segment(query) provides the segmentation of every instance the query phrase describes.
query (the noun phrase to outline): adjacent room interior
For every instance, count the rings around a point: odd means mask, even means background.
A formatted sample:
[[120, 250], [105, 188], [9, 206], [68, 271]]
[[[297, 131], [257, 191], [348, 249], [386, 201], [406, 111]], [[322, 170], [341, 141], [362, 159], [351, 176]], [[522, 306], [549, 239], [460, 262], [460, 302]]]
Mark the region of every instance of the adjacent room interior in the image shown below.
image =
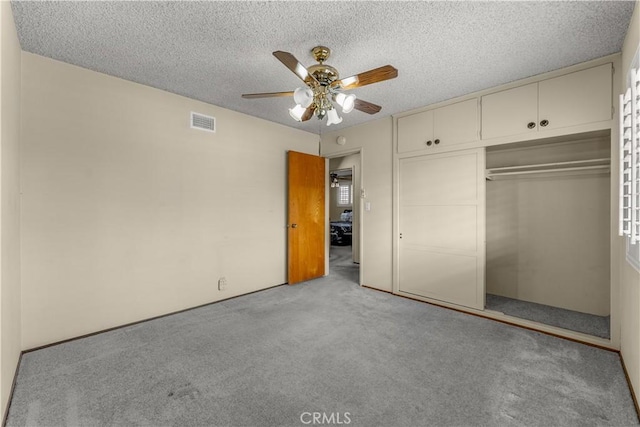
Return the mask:
[[539, 425], [639, 425], [640, 370], [640, 152], [640, 56], [640, 8], [637, 2], [49, 2], [1, 1], [0, 6], [0, 408], [6, 426], [87, 425]]
[[360, 188], [360, 152], [346, 156], [329, 159], [329, 193], [328, 198], [329, 204], [330, 232], [329, 271], [335, 270], [344, 272], [354, 283], [361, 284], [360, 277], [360, 217], [361, 211], [359, 194], [354, 194], [354, 189]]

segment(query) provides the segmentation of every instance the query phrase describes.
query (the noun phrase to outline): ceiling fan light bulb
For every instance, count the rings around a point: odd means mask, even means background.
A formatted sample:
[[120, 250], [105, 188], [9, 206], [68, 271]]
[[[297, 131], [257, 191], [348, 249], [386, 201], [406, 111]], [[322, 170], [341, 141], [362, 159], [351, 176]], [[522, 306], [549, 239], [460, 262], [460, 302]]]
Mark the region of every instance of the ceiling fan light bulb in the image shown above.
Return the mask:
[[313, 92], [310, 88], [306, 87], [300, 87], [294, 90], [294, 100], [296, 104], [300, 105], [304, 108], [308, 108], [311, 104], [314, 98]]
[[338, 124], [342, 122], [342, 118], [338, 116], [337, 112], [336, 110], [332, 108], [327, 113], [327, 126], [329, 126], [332, 124]]
[[349, 113], [354, 109], [356, 97], [354, 94], [345, 95], [344, 93], [338, 93], [335, 97], [336, 103], [342, 107], [343, 113]]
[[350, 112], [354, 109], [356, 97], [354, 94], [349, 94], [351, 95], [346, 95], [344, 100], [341, 106], [342, 106], [342, 110], [345, 114]]
[[298, 104], [293, 108], [289, 109], [289, 113], [292, 118], [297, 121], [300, 122], [304, 113], [306, 109], [302, 106]]

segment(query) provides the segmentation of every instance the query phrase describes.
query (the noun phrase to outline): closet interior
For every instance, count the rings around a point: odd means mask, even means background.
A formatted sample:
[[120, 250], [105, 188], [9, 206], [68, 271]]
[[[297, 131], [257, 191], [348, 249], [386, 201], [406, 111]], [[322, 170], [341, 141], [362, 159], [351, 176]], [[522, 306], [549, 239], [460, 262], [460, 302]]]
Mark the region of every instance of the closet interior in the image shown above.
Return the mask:
[[486, 149], [486, 298], [485, 309], [606, 339], [610, 339], [610, 237], [611, 233], [610, 148], [610, 131], [582, 135], [574, 138], [493, 146]]

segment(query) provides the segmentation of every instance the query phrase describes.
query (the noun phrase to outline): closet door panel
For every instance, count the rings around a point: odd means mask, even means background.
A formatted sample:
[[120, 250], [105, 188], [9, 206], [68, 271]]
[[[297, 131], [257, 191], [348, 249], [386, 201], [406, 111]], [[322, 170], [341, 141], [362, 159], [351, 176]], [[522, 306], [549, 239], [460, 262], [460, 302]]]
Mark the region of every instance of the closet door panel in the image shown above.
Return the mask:
[[476, 282], [479, 274], [476, 258], [472, 256], [454, 255], [409, 248], [403, 252], [403, 267], [400, 273], [401, 290], [412, 294], [469, 307], [474, 307], [478, 298]]
[[[522, 134], [537, 131], [538, 127], [538, 83], [534, 83], [487, 95], [481, 98], [482, 105], [481, 109], [482, 119], [482, 139], [488, 139]], [[529, 123], [534, 123], [535, 127], [531, 128], [527, 127]]]
[[477, 249], [476, 231], [477, 227], [477, 206], [408, 206], [404, 208], [403, 223], [403, 245], [408, 246], [427, 247], [465, 253], [471, 252]]
[[402, 159], [399, 164], [399, 207], [398, 284], [399, 291], [473, 308], [484, 309], [484, 253], [485, 207], [484, 148]]
[[402, 160], [400, 191], [400, 200], [405, 206], [415, 204], [424, 205], [426, 200], [429, 205], [464, 204], [476, 200], [478, 196], [477, 181], [478, 170], [477, 159], [475, 155], [463, 154], [455, 154], [423, 156]]
[[478, 140], [478, 100], [476, 98], [448, 105], [434, 110], [434, 139], [439, 139], [439, 145], [451, 145], [472, 142]]
[[548, 125], [539, 129], [553, 129], [601, 121], [610, 120], [612, 116], [612, 64], [606, 64], [539, 82], [539, 121], [548, 120]]
[[399, 118], [397, 122], [398, 134], [398, 153], [402, 153], [407, 152], [426, 149], [428, 148], [427, 141], [433, 141], [433, 111], [431, 110]]

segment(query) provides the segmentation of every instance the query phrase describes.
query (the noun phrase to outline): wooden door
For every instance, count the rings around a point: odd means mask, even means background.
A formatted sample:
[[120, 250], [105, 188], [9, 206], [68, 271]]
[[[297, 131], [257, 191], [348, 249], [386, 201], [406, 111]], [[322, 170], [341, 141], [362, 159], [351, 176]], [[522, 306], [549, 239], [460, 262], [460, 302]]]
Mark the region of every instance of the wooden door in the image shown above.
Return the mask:
[[539, 84], [539, 122], [546, 119], [548, 124], [539, 130], [561, 128], [612, 119], [612, 65], [608, 63], [603, 65], [542, 81]]
[[288, 151], [288, 283], [293, 284], [323, 276], [325, 271], [325, 159], [317, 156], [290, 151]]
[[399, 256], [398, 263], [399, 291], [477, 309], [484, 309], [485, 215], [484, 148], [450, 153], [400, 159], [399, 230]]
[[[488, 139], [522, 134], [532, 132], [537, 132], [538, 128], [538, 82], [526, 85], [483, 96], [481, 108], [482, 116], [482, 139]], [[533, 127], [529, 128], [529, 123], [534, 123]]]

